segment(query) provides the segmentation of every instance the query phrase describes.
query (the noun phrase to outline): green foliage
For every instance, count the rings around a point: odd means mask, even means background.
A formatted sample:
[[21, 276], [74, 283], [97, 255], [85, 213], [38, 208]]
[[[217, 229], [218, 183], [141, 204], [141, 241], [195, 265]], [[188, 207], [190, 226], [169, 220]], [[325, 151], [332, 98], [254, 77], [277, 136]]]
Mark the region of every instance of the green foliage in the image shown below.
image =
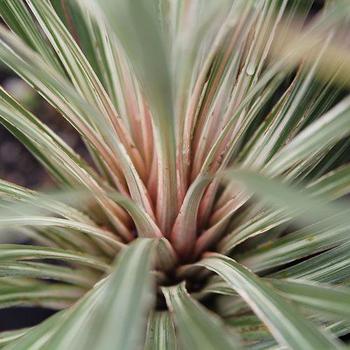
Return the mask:
[[[20, 306], [46, 307], [58, 312], [34, 327], [0, 333], [0, 349], [99, 349], [104, 350], [225, 349], [335, 349], [343, 347], [342, 336], [350, 334], [350, 272], [349, 207], [346, 202], [350, 189], [350, 98], [347, 94], [350, 72], [350, 52], [344, 43], [349, 25], [349, 4], [345, 1], [327, 1], [319, 12], [312, 16], [315, 1], [287, 0], [17, 0], [1, 0], [0, 14], [6, 24], [0, 27], [0, 61], [29, 84], [78, 132], [94, 163], [88, 163], [26, 107], [0, 88], [0, 121], [36, 158], [58, 185], [55, 193], [43, 194], [0, 180], [0, 308]], [[32, 240], [32, 245], [14, 244], [12, 232]]]

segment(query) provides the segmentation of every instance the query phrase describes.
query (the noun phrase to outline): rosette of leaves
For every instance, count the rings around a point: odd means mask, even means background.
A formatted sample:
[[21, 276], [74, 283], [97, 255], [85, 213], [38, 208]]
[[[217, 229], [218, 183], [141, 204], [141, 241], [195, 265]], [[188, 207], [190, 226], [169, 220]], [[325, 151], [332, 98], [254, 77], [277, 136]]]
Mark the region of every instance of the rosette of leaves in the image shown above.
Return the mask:
[[55, 179], [60, 190], [54, 194], [41, 194], [4, 181], [0, 182], [0, 225], [2, 234], [15, 232], [31, 239], [33, 244], [0, 244], [0, 307], [37, 306], [58, 310], [55, 314], [34, 327], [6, 332], [0, 335], [0, 345], [5, 349], [276, 349], [335, 349], [344, 345], [342, 340], [350, 331], [350, 271], [349, 208], [343, 203], [350, 189], [349, 143], [350, 125], [350, 99], [347, 95], [350, 69], [347, 36], [349, 5], [347, 1], [329, 1], [315, 14], [314, 1], [294, 0], [133, 0], [65, 1], [51, 0], [1, 0], [0, 9], [5, 25], [0, 28], [0, 59], [31, 86], [77, 130], [90, 153], [93, 164], [83, 159], [24, 106], [3, 89], [0, 93], [0, 122], [22, 142]]

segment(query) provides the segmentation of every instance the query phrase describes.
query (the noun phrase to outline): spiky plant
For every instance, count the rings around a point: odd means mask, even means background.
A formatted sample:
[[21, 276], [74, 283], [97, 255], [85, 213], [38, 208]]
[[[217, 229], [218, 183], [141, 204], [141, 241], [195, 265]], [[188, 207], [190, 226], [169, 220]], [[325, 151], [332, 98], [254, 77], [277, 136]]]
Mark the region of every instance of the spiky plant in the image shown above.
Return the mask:
[[350, 268], [349, 211], [343, 203], [329, 203], [346, 197], [350, 189], [349, 143], [350, 125], [350, 99], [346, 93], [349, 75], [349, 55], [346, 44], [349, 9], [348, 1], [328, 1], [316, 15], [310, 12], [314, 1], [302, 0], [80, 0], [1, 0], [1, 15], [7, 25], [0, 28], [0, 59], [27, 82], [77, 130], [91, 155], [93, 165], [82, 159], [57, 135], [3, 89], [0, 93], [0, 120], [32, 153], [56, 180], [62, 191], [48, 196], [4, 181], [0, 182], [1, 202], [0, 225], [3, 233], [20, 233], [34, 241], [34, 245], [0, 244], [0, 307], [38, 306], [59, 311], [35, 327], [1, 333], [0, 344], [6, 349], [192, 349], [284, 348], [297, 349], [335, 349], [343, 345], [339, 338], [350, 333]]

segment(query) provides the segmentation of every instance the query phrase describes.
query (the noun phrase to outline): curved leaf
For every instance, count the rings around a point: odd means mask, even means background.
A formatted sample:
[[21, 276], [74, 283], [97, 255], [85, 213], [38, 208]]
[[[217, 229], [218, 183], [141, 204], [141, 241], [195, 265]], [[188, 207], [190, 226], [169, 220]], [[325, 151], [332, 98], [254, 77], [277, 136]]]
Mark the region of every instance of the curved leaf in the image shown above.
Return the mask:
[[3, 262], [3, 260], [0, 264], [0, 277], [10, 277], [17, 276], [29, 278], [47, 279], [65, 282], [73, 284], [82, 287], [87, 288], [91, 287], [96, 279], [96, 275], [83, 271], [79, 271], [66, 267], [34, 262]]
[[269, 275], [274, 278], [289, 278], [296, 279], [301, 278], [326, 283], [339, 283], [349, 279], [350, 275], [350, 243], [348, 242], [315, 256]]
[[163, 287], [162, 290], [167, 302], [168, 307], [174, 314], [175, 323], [179, 329], [179, 335], [182, 340], [183, 345], [185, 349], [202, 350], [227, 350], [240, 348], [239, 343], [234, 339], [234, 335], [224, 328], [224, 324], [218, 317], [211, 313], [193, 299], [186, 290], [184, 283], [174, 287]]
[[174, 325], [169, 313], [165, 311], [163, 312], [152, 312], [149, 317], [148, 320], [147, 330], [144, 350], [161, 350], [165, 349], [174, 350], [178, 349], [177, 342]]
[[336, 286], [324, 285], [318, 283], [299, 280], [286, 280], [272, 279], [268, 281], [281, 293], [297, 303], [304, 305], [313, 309], [342, 316], [349, 320], [350, 320], [350, 289], [348, 288]]
[[[250, 220], [237, 227], [230, 233], [226, 235], [219, 245], [219, 249], [222, 253], [227, 252], [245, 240], [265, 232], [283, 223], [291, 220], [291, 216], [281, 208], [264, 211], [260, 214], [256, 215]], [[345, 195], [350, 191], [350, 166], [346, 165], [330, 172], [313, 182], [307, 186], [305, 196], [315, 197], [320, 196], [328, 201], [336, 199]], [[257, 181], [265, 181], [264, 185], [260, 182], [261, 187], [259, 189], [259, 184], [252, 184], [254, 175], [249, 181], [248, 177], [246, 181], [247, 186], [256, 191], [263, 198], [268, 195], [272, 204], [277, 203], [277, 198], [281, 193], [281, 187], [275, 188], [275, 199], [272, 199], [274, 192], [270, 191], [267, 195], [264, 191], [265, 186], [272, 184], [272, 180], [257, 179]], [[300, 194], [298, 201], [294, 204], [288, 201], [287, 205], [290, 212], [294, 209], [300, 208], [300, 203], [306, 200]], [[313, 201], [314, 205], [319, 211], [319, 202]], [[308, 206], [311, 202], [307, 202], [308, 210], [316, 210], [312, 206]], [[284, 190], [282, 195], [287, 196], [289, 193]], [[289, 199], [284, 202], [284, 208]], [[294, 193], [292, 193], [293, 198], [296, 198]], [[239, 178], [243, 179], [244, 174]], [[274, 184], [274, 186], [279, 186], [279, 184]], [[322, 210], [326, 210], [325, 206]]]
[[82, 349], [88, 348], [105, 350], [116, 349], [137, 349], [142, 339], [141, 333], [146, 324], [146, 315], [152, 303], [150, 266], [153, 253], [153, 240], [139, 239], [123, 251], [117, 259], [112, 272], [107, 278], [100, 282], [70, 310], [66, 320], [45, 345], [48, 349], [63, 349], [67, 348]]
[[79, 253], [66, 250], [35, 246], [26, 245], [4, 244], [0, 244], [0, 262], [5, 261], [27, 260], [50, 259], [54, 259], [61, 260], [69, 262], [70, 261], [79, 264], [85, 265], [98, 270], [105, 271], [109, 268], [108, 264], [97, 258]]
[[79, 288], [62, 284], [52, 284], [50, 285], [37, 282], [31, 285], [27, 286], [2, 287], [0, 282], [0, 308], [8, 308], [14, 306], [42, 307], [46, 308], [59, 309], [65, 308], [71, 305], [82, 297], [84, 290]]
[[330, 145], [334, 145], [338, 141], [350, 134], [350, 98], [346, 98], [327, 113], [298, 134], [294, 139], [278, 152], [266, 166], [266, 170], [271, 174], [281, 174], [290, 167], [300, 162], [308, 157], [313, 157], [320, 152], [326, 150]]
[[334, 349], [338, 348], [338, 343], [324, 332], [319, 331], [314, 325], [305, 319], [287, 302], [283, 298], [264, 282], [255, 275], [232, 259], [218, 254], [212, 254], [197, 264], [213, 271], [219, 275], [235, 290], [236, 290], [257, 315], [267, 326], [276, 339], [280, 344], [292, 349]]

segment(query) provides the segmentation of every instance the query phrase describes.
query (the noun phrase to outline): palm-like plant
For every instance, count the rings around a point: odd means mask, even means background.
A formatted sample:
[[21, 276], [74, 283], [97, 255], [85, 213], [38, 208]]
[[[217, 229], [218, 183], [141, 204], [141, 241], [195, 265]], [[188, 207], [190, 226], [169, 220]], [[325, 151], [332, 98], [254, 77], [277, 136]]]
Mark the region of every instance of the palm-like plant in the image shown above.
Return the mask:
[[332, 349], [342, 346], [339, 337], [350, 333], [350, 254], [348, 232], [350, 221], [347, 208], [339, 203], [328, 204], [347, 195], [350, 189], [350, 168], [348, 161], [350, 125], [350, 98], [343, 92], [349, 70], [347, 49], [339, 46], [349, 18], [347, 2], [329, 1], [315, 18], [309, 17], [313, 1], [297, 0], [183, 0], [101, 0], [97, 1], [1, 0], [0, 13], [10, 30], [0, 28], [0, 59], [26, 81], [79, 132], [94, 162], [92, 167], [36, 117], [4, 90], [0, 91], [0, 120], [33, 154], [57, 181], [64, 193], [43, 195], [4, 181], [0, 182], [1, 203], [0, 226], [7, 231], [12, 228], [36, 241], [36, 245], [0, 244], [0, 306], [35, 305], [59, 310], [56, 314], [35, 327], [2, 333], [0, 343], [5, 349], [120, 349], [151, 349], [264, 349], [279, 346], [295, 349]]

